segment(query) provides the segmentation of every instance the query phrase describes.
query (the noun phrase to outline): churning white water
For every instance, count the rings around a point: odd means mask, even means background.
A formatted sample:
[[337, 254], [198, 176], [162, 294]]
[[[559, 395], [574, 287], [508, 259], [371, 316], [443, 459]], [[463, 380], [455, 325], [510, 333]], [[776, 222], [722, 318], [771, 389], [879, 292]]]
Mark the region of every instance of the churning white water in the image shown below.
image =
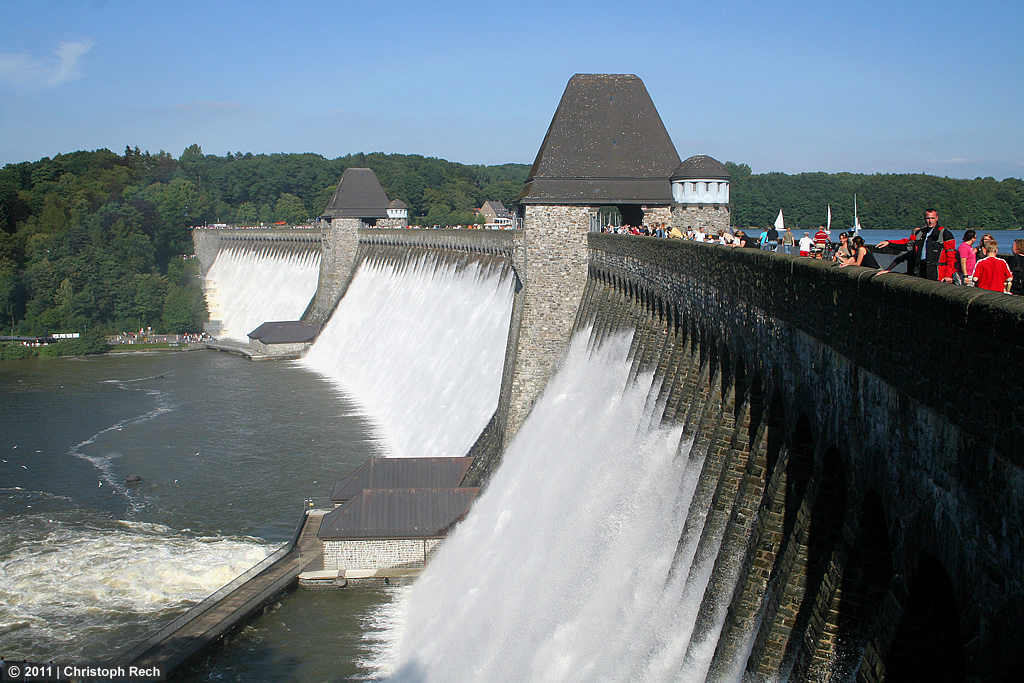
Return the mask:
[[701, 648], [690, 641], [707, 577], [689, 577], [692, 548], [676, 548], [704, 461], [690, 455], [680, 427], [661, 427], [654, 407], [659, 386], [650, 374], [630, 381], [627, 335], [589, 349], [585, 334], [574, 338], [566, 359], [507, 450], [501, 466], [464, 521], [456, 528], [404, 600], [393, 608], [402, 612], [393, 636], [397, 641], [381, 669], [398, 681], [560, 681], [704, 680], [709, 658], [686, 651]]
[[[105, 633], [129, 624], [165, 619], [167, 610], [198, 602], [265, 557], [274, 548], [250, 538], [204, 537], [171, 529], [162, 525], [128, 521], [100, 522], [94, 525], [75, 523], [66, 518], [40, 515], [19, 518], [16, 525], [0, 524], [4, 533], [3, 558], [0, 562], [0, 633], [4, 633], [4, 645], [10, 652], [35, 652], [39, 643], [45, 643], [52, 656], [82, 655], [82, 642], [102, 642]], [[18, 536], [30, 535], [33, 541], [14, 548]]]
[[316, 291], [319, 277], [320, 250], [293, 250], [272, 246], [253, 249], [246, 246], [233, 245], [219, 251], [207, 274], [204, 287], [212, 324], [219, 322], [220, 329], [211, 331], [217, 338], [247, 341], [247, 335], [264, 322], [298, 320], [303, 314]]
[[455, 264], [426, 254], [402, 265], [382, 260], [365, 260], [356, 272], [343, 299], [304, 360], [309, 367], [331, 379], [362, 404], [367, 414], [377, 421], [392, 457], [463, 457], [487, 424], [497, 405], [513, 299], [513, 274], [508, 270], [482, 262]]

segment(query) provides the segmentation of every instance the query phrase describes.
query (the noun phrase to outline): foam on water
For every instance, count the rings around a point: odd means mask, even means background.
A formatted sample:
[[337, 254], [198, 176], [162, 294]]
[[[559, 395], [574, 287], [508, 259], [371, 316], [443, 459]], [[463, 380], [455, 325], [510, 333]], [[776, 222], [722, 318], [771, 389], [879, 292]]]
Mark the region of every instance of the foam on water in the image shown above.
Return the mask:
[[[153, 629], [152, 621], [199, 601], [271, 553], [274, 547], [252, 538], [206, 537], [176, 531], [162, 525], [125, 521], [99, 521], [83, 524], [80, 512], [44, 516], [29, 514], [7, 519], [0, 526], [0, 625], [6, 655], [59, 657], [65, 654], [81, 657], [83, 642], [104, 640], [99, 635], [111, 629], [135, 626], [143, 632]], [[37, 494], [18, 491], [28, 501]]]
[[389, 455], [400, 457], [459, 457], [467, 452], [486, 425], [497, 405], [513, 298], [513, 275], [507, 270], [477, 262], [459, 266], [429, 255], [403, 265], [382, 261], [364, 261], [357, 270], [347, 292], [303, 362], [336, 383], [361, 403], [367, 413], [379, 426], [383, 442], [389, 446]]
[[204, 288], [209, 308], [211, 321], [220, 321], [221, 330], [215, 334], [220, 338], [247, 341], [247, 335], [264, 322], [297, 320], [301, 317], [317, 289], [319, 274], [320, 250], [293, 251], [270, 247], [256, 249], [234, 246], [219, 251], [207, 274]]
[[589, 350], [586, 335], [576, 335], [563, 364], [504, 455], [503, 463], [469, 514], [446, 541], [406, 599], [392, 604], [402, 625], [391, 632], [394, 644], [377, 665], [400, 681], [474, 681], [704, 680], [700, 663], [691, 671], [685, 659], [702, 595], [698, 586], [687, 586], [688, 567], [678, 565], [677, 545], [702, 466], [702, 458], [691, 458], [680, 427], [661, 427], [650, 414], [659, 386], [651, 375], [629, 381], [629, 337], [621, 336]]

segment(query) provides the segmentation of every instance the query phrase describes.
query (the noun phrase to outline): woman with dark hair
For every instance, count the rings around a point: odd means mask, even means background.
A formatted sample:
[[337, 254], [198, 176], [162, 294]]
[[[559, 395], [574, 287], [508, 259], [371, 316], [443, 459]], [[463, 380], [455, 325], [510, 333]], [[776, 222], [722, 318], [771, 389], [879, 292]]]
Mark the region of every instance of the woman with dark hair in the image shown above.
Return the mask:
[[852, 255], [848, 258], [841, 258], [841, 266], [846, 266], [853, 265], [879, 269], [879, 265], [872, 252], [866, 247], [864, 239], [859, 236], [855, 236], [852, 241]]
[[1013, 281], [1011, 286], [1010, 293], [1015, 295], [1024, 296], [1024, 239], [1015, 239], [1012, 248], [1012, 255], [1005, 258], [1013, 276]]

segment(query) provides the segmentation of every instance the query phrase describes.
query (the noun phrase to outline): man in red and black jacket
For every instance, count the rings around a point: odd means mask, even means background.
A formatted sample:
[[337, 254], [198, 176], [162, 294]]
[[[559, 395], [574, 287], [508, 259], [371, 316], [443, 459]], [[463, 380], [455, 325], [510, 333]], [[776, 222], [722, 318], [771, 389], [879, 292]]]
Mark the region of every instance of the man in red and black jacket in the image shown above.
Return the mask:
[[955, 269], [956, 257], [956, 248], [955, 239], [949, 230], [938, 225], [938, 215], [936, 210], [930, 209], [925, 212], [925, 227], [914, 228], [908, 239], [882, 241], [876, 246], [881, 247], [891, 244], [906, 244], [908, 251], [894, 259], [889, 269], [904, 260], [908, 261], [908, 274], [915, 274], [928, 279], [951, 283]]

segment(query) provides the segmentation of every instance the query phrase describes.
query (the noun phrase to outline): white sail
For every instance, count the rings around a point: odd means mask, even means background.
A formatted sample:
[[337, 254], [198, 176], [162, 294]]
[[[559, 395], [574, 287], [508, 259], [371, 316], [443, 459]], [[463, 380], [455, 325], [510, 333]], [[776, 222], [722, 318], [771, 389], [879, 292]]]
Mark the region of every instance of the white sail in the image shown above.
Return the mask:
[[827, 207], [827, 214], [826, 233], [830, 233], [831, 229], [831, 225], [832, 217], [830, 203]]
[[857, 213], [857, 198], [855, 193], [854, 200], [854, 224], [853, 229], [854, 235], [858, 234], [861, 229]]
[[783, 213], [781, 209], [773, 226], [781, 233], [785, 231]]

